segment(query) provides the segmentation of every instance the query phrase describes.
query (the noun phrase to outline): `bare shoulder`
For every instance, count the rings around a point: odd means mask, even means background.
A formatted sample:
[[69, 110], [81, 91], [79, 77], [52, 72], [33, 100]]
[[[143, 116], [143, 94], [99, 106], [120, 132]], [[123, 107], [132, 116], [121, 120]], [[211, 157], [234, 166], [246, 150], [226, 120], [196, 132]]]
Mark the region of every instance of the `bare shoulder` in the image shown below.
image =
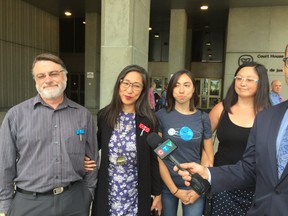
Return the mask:
[[223, 110], [224, 109], [223, 104], [224, 103], [220, 102], [219, 103], [215, 105], [211, 111], [209, 112], [209, 116], [211, 124], [212, 131], [214, 132], [216, 129], [218, 125], [221, 115], [221, 114]]
[[223, 104], [224, 103], [220, 102], [219, 103], [215, 105], [209, 113], [209, 116], [212, 117], [216, 117], [220, 118], [220, 116], [223, 110], [224, 109]]

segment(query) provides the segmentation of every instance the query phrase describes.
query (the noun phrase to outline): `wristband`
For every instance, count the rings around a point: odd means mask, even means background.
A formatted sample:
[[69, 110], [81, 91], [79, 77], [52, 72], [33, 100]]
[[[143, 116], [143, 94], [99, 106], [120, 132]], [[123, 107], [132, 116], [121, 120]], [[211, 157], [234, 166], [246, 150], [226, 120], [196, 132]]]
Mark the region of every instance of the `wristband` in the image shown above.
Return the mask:
[[177, 188], [177, 190], [172, 194], [175, 195], [176, 195], [176, 194], [179, 190], [179, 188]]

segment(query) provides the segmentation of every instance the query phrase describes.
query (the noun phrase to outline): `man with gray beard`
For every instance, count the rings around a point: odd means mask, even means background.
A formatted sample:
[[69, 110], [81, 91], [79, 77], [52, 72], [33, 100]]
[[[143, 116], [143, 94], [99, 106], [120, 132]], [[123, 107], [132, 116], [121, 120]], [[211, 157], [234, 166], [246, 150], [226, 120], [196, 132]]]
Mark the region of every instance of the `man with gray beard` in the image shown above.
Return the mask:
[[89, 216], [89, 209], [96, 185], [97, 179], [97, 168], [92, 172], [86, 173], [84, 167], [84, 159], [85, 155], [98, 163], [98, 152], [95, 127], [91, 113], [85, 108], [67, 98], [64, 93], [66, 86], [68, 72], [62, 60], [53, 54], [46, 53], [36, 56], [32, 65], [32, 74], [36, 84], [38, 95], [11, 108], [7, 113], [2, 123], [0, 130], [0, 215], [19, 216], [54, 216], [58, 215], [73, 216]]

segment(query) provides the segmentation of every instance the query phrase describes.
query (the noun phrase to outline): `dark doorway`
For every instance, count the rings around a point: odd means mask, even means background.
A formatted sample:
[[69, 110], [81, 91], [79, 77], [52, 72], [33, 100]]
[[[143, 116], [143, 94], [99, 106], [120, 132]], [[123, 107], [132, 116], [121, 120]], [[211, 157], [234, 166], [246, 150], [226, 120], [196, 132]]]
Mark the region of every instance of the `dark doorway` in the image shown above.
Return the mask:
[[84, 106], [84, 95], [85, 83], [84, 74], [82, 73], [75, 73], [72, 72], [68, 73], [68, 78], [66, 92], [67, 96], [72, 100]]

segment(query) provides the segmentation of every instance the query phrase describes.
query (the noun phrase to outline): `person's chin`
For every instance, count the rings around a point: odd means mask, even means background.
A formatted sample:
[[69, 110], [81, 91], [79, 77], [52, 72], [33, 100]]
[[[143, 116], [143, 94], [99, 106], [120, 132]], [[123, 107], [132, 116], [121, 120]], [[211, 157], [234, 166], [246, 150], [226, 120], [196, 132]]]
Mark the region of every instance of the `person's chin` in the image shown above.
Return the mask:
[[57, 98], [61, 96], [63, 92], [59, 91], [54, 91], [56, 90], [52, 91], [49, 91], [45, 90], [40, 92], [39, 92], [42, 98], [49, 99], [53, 99]]
[[123, 105], [134, 105], [135, 103], [135, 101], [133, 100], [122, 100]]

